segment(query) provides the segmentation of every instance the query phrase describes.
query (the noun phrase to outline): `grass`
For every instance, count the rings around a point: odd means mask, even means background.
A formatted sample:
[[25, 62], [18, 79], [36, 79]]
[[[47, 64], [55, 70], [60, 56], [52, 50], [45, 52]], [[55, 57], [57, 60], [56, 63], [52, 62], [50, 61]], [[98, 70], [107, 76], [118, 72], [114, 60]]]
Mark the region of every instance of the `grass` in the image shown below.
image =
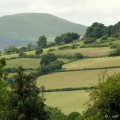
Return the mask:
[[88, 68], [92, 68], [105, 67], [116, 66], [120, 66], [120, 61], [119, 63], [120, 59], [120, 56], [116, 57], [107, 57], [97, 58], [85, 59], [72, 62], [69, 63], [64, 65], [63, 68], [66, 69], [73, 69]]
[[36, 68], [40, 67], [40, 59], [38, 58], [20, 58], [16, 59], [6, 60], [7, 66], [5, 67], [12, 67], [23, 66], [25, 68]]
[[86, 106], [87, 105], [83, 105], [89, 100], [89, 96], [88, 92], [84, 91], [70, 91], [72, 92], [68, 91], [70, 92], [57, 92], [45, 93], [46, 103], [48, 105], [53, 107], [57, 107], [61, 109], [63, 113], [64, 112], [65, 114], [69, 114], [71, 112], [76, 111], [81, 113], [85, 110]]
[[75, 49], [63, 50], [59, 50], [53, 51], [53, 53], [58, 54], [68, 55], [72, 55], [76, 53], [81, 53], [85, 56], [94, 56], [103, 55], [107, 55], [111, 50], [111, 49], [107, 47], [103, 47], [101, 48], [81, 48]]
[[[46, 87], [46, 89], [56, 89], [65, 88], [69, 88], [74, 87], [72, 88], [81, 87], [88, 87], [96, 85], [98, 83], [99, 75], [102, 75], [103, 71], [106, 71], [106, 70], [87, 70], [83, 71], [79, 71], [63, 72], [59, 72], [51, 74], [45, 75], [42, 76], [37, 79], [37, 83], [38, 87], [42, 86], [42, 85]], [[107, 71], [108, 73], [109, 75], [120, 72], [120, 69], [118, 68], [114, 69], [111, 69], [107, 70]]]

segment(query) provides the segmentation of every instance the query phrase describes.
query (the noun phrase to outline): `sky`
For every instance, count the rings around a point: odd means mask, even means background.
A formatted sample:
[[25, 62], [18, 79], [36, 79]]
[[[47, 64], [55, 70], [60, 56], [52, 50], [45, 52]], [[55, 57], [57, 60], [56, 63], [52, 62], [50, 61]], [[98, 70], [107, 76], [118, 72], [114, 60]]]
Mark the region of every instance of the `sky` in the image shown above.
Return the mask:
[[120, 22], [120, 0], [0, 0], [0, 17], [5, 15], [9, 15], [21, 13], [49, 13], [54, 15], [68, 20], [72, 22], [82, 24], [88, 26], [95, 22], [99, 22], [105, 24], [106, 26], [117, 23], [119, 20]]

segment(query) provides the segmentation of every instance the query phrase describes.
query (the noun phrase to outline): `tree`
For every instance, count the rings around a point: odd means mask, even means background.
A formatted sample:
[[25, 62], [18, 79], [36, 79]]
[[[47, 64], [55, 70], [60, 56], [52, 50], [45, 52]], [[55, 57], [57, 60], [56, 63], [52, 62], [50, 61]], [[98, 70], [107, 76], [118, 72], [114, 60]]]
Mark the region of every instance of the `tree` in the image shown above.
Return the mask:
[[35, 55], [40, 55], [43, 51], [44, 50], [40, 48], [36, 48]]
[[40, 89], [36, 86], [36, 82], [35, 78], [31, 75], [29, 75], [25, 74], [22, 67], [19, 67], [17, 73], [18, 74], [13, 77], [13, 82], [10, 87], [11, 87], [11, 91], [9, 97], [8, 112], [7, 116], [7, 120], [47, 120], [48, 117], [46, 112], [45, 109], [44, 99], [43, 94], [42, 94]]
[[67, 120], [67, 115], [64, 114], [64, 112], [63, 114], [61, 110], [56, 107], [55, 108], [51, 107], [47, 107], [46, 109], [48, 113], [49, 117], [49, 120]]
[[57, 59], [56, 55], [52, 53], [48, 53], [48, 54], [42, 56], [40, 63], [41, 66], [49, 65], [50, 63], [56, 61]]
[[79, 112], [71, 112], [68, 116], [67, 120], [76, 120], [77, 117], [81, 115], [80, 114]]
[[86, 31], [85, 36], [89, 38], [99, 38], [106, 34], [107, 30], [106, 31], [106, 26], [104, 26], [104, 24], [96, 22], [94, 23], [89, 27], [88, 27]]
[[5, 120], [5, 116], [7, 109], [6, 111], [7, 106], [6, 108], [7, 104], [7, 100], [8, 96], [7, 86], [5, 82], [6, 78], [7, 78], [7, 74], [4, 72], [3, 68], [5, 67], [6, 63], [4, 58], [0, 59], [0, 120]]
[[42, 48], [45, 48], [47, 44], [47, 38], [43, 35], [41, 36], [40, 36], [37, 42], [37, 47], [40, 48], [38, 47]]
[[76, 59], [80, 59], [83, 58], [83, 55], [80, 53], [75, 53], [73, 57]]
[[107, 79], [105, 75], [103, 75], [102, 81], [100, 77], [100, 81], [99, 84], [95, 87], [97, 88], [91, 91], [93, 92], [90, 92], [90, 101], [89, 106], [85, 113], [84, 114], [84, 120], [104, 120], [108, 119], [112, 120], [113, 119], [112, 117], [116, 116], [117, 120], [118, 119], [120, 118], [119, 114], [120, 112], [120, 98], [119, 100], [120, 96], [120, 74], [115, 74], [111, 76], [108, 76]]

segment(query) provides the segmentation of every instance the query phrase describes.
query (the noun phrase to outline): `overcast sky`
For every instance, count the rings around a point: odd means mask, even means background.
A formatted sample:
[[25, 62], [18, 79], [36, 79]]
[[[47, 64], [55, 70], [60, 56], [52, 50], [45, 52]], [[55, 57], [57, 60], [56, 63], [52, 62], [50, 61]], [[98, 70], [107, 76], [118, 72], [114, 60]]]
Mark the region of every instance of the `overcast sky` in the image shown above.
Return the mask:
[[114, 24], [120, 21], [120, 0], [0, 0], [0, 16], [9, 15], [19, 13], [35, 12], [40, 13], [49, 13], [57, 16], [68, 20], [73, 22], [89, 26], [90, 25], [94, 22], [98, 22], [103, 23], [106, 25]]

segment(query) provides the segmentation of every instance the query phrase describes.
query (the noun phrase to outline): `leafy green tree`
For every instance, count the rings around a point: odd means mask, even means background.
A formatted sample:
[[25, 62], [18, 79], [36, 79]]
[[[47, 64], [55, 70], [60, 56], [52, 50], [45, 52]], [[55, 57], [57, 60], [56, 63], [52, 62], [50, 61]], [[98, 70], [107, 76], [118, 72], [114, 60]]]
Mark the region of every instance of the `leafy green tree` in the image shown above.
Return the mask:
[[50, 63], [56, 61], [57, 59], [56, 55], [52, 53], [48, 53], [48, 54], [42, 56], [40, 63], [41, 66], [49, 65]]
[[35, 53], [35, 55], [40, 55], [43, 51], [44, 50], [40, 48], [36, 48]]
[[79, 115], [80, 117], [80, 113], [78, 112], [71, 112], [68, 116], [67, 120], [76, 120]]
[[0, 50], [0, 57], [2, 54], [2, 50]]
[[43, 35], [41, 36], [40, 36], [37, 42], [37, 47], [40, 48], [45, 48], [47, 44], [47, 38]]
[[75, 53], [73, 57], [76, 59], [80, 59], [83, 58], [83, 55], [80, 53]]
[[8, 96], [7, 86], [5, 82], [6, 78], [7, 78], [7, 74], [4, 72], [3, 68], [5, 67], [6, 63], [4, 58], [0, 59], [0, 120], [5, 120], [5, 117], [7, 109], [6, 110], [7, 106], [7, 102]]
[[84, 40], [84, 44], [90, 44], [95, 42], [97, 40], [94, 38], [87, 38], [85, 39]]
[[106, 34], [106, 30], [107, 32], [106, 27], [105, 25], [104, 27], [104, 24], [96, 22], [94, 23], [89, 27], [87, 29], [85, 35], [87, 38], [99, 38]]
[[44, 101], [45, 100], [41, 91], [36, 85], [36, 81], [34, 77], [32, 75], [28, 75], [24, 73], [23, 68], [19, 67], [17, 74], [13, 78], [13, 82], [10, 87], [11, 87], [11, 92], [10, 90], [8, 109], [7, 120], [47, 120], [48, 116], [45, 110], [45, 106]]
[[47, 107], [46, 109], [48, 113], [49, 117], [49, 120], [67, 120], [67, 115], [64, 114], [64, 112], [63, 114], [61, 110], [56, 107], [55, 108], [51, 107]]
[[102, 81], [100, 77], [100, 81], [101, 80], [94, 90], [91, 92], [90, 93], [90, 101], [88, 109], [86, 111], [83, 116], [84, 116], [84, 120], [104, 120], [108, 119], [112, 120], [113, 119], [112, 117], [116, 116], [116, 119], [119, 119], [120, 118], [119, 113], [120, 115], [120, 98], [119, 100], [120, 96], [120, 74], [115, 74], [111, 76], [109, 76], [106, 78], [104, 74]]
[[26, 55], [26, 53], [25, 53], [21, 51], [20, 51], [18, 55], [20, 57], [25, 57]]

